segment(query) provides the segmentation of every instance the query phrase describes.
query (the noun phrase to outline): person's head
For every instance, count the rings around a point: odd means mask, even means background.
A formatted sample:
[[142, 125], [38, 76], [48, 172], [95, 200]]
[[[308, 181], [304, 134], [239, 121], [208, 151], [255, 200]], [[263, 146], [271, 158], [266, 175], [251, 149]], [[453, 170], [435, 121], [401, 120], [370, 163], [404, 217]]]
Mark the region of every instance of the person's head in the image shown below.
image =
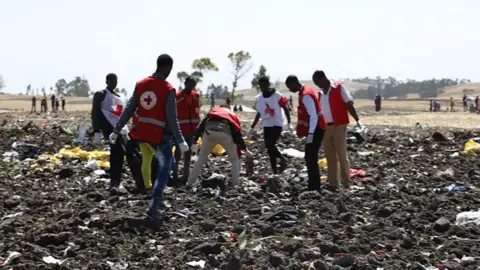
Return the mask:
[[313, 81], [319, 88], [324, 89], [328, 89], [330, 86], [330, 82], [323, 71], [319, 70], [317, 70], [313, 73], [312, 78]]
[[300, 91], [302, 87], [301, 83], [295, 75], [289, 75], [286, 80], [285, 83], [287, 87], [291, 92], [295, 93]]
[[168, 77], [172, 69], [173, 65], [173, 59], [170, 55], [166, 54], [161, 54], [157, 59], [157, 72], [163, 74], [165, 77], [166, 78]]
[[258, 80], [258, 85], [262, 92], [266, 92], [270, 90], [270, 86], [271, 86], [269, 79], [267, 76], [261, 76]]
[[188, 93], [190, 93], [195, 87], [197, 82], [196, 81], [194, 77], [193, 77], [190, 76], [185, 79], [184, 86], [185, 87], [184, 90], [185, 91]]
[[117, 75], [113, 73], [109, 73], [106, 77], [106, 81], [107, 89], [112, 90], [114, 90], [117, 86], [118, 81], [117, 76]]

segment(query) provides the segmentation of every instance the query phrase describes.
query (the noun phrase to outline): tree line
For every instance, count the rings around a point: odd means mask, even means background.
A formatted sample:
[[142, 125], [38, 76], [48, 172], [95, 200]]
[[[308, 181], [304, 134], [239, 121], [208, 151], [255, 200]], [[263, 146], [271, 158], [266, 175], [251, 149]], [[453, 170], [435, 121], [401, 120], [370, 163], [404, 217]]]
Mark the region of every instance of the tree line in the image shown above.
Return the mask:
[[345, 79], [348, 81], [369, 84], [368, 88], [362, 88], [351, 94], [356, 98], [363, 99], [372, 99], [378, 94], [385, 98], [389, 98], [396, 97], [400, 99], [406, 99], [408, 94], [418, 94], [420, 98], [434, 98], [443, 93], [447, 87], [468, 83], [472, 82], [468, 79], [455, 79], [455, 80], [447, 78], [423, 80], [420, 81], [411, 79], [403, 80], [398, 80], [393, 77], [383, 78], [379, 76], [373, 78], [368, 77], [353, 79]]

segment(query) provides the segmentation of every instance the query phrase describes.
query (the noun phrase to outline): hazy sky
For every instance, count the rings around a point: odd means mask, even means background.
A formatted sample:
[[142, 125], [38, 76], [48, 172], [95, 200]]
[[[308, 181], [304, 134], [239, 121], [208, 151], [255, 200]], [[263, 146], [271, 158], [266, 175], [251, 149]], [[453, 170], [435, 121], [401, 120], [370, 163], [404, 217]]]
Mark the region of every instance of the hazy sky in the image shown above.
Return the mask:
[[331, 78], [338, 78], [379, 75], [418, 79], [437, 77], [467, 78], [480, 82], [480, 33], [479, 0], [305, 0], [290, 1], [284, 0], [233, 1], [223, 0], [179, 0], [175, 1], [145, 0], [81, 0], [0, 0], [0, 72], [6, 83], [8, 92], [23, 92], [29, 83], [35, 88], [52, 87], [59, 78], [70, 80], [79, 75], [86, 75], [93, 90], [103, 89], [106, 73], [115, 72], [119, 77], [119, 86], [132, 91], [135, 82], [154, 72], [156, 56], [167, 52], [176, 60], [169, 80], [177, 86], [176, 72], [184, 70], [190, 71], [192, 59], [209, 56], [220, 68], [220, 72], [207, 74], [203, 87], [212, 82], [231, 85], [230, 63], [227, 56], [230, 51], [247, 50], [252, 54], [253, 69], [240, 83], [240, 89], [250, 87], [251, 74], [262, 64], [266, 66], [271, 78], [283, 80], [291, 73], [308, 80], [315, 69], [323, 69]]

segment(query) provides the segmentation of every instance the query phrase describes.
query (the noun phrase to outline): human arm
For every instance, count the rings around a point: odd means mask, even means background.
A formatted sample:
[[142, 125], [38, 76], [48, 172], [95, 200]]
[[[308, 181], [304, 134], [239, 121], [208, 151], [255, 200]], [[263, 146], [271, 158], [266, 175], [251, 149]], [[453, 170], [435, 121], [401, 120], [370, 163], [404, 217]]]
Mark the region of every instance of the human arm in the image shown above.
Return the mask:
[[342, 85], [341, 90], [341, 95], [347, 109], [350, 114], [355, 120], [355, 121], [359, 122], [360, 120], [357, 113], [355, 108], [353, 104], [353, 98], [350, 94], [348, 90]]
[[115, 126], [113, 132], [113, 133], [118, 134], [119, 134], [122, 129], [127, 123], [134, 114], [138, 107], [136, 95], [136, 91], [134, 91], [125, 108], [119, 120]]
[[318, 115], [316, 111], [316, 107], [314, 101], [312, 97], [307, 95], [304, 95], [302, 99], [304, 105], [309, 116], [309, 129], [308, 134], [313, 134], [317, 126], [318, 119]]
[[259, 121], [260, 117], [260, 113], [258, 111], [251, 126], [251, 130], [252, 128], [253, 130]]
[[194, 141], [195, 144], [201, 136], [202, 138], [205, 128], [206, 122], [208, 121], [208, 117], [205, 117], [201, 122], [197, 128], [195, 132]]
[[288, 108], [288, 100], [284, 97], [282, 96], [279, 101], [280, 106], [282, 107], [285, 113], [285, 115], [287, 119], [288, 124], [291, 124], [290, 112]]
[[172, 133], [174, 137], [175, 142], [179, 145], [185, 142], [183, 135], [180, 129], [177, 114], [177, 107], [175, 94], [176, 90], [174, 89], [170, 91], [169, 92], [167, 98], [165, 109], [167, 111], [165, 111], [168, 127], [169, 129]]
[[105, 91], [98, 91], [94, 94], [92, 103], [91, 120], [92, 128], [95, 133], [100, 132], [101, 128], [101, 124], [99, 120], [102, 116], [101, 107], [103, 101], [105, 97]]

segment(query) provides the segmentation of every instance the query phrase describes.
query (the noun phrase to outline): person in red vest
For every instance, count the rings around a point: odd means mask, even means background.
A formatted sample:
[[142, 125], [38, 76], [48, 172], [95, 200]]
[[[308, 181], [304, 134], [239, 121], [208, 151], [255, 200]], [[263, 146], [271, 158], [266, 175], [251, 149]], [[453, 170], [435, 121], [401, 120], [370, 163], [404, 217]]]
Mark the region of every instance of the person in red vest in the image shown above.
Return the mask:
[[170, 74], [173, 64], [173, 60], [168, 54], [162, 54], [157, 59], [157, 69], [154, 74], [136, 83], [135, 90], [118, 122], [109, 137], [110, 141], [115, 141], [120, 131], [132, 117], [136, 113], [135, 125], [133, 125], [129, 136], [135, 141], [149, 143], [154, 150], [158, 161], [157, 176], [153, 189], [152, 196], [147, 214], [148, 217], [154, 220], [161, 220], [162, 218], [157, 212], [159, 207], [164, 206], [163, 201], [163, 192], [167, 184], [173, 159], [172, 151], [173, 139], [183, 153], [190, 150], [182, 135], [177, 118], [176, 93], [175, 89], [166, 79]]
[[[323, 144], [328, 166], [328, 181], [331, 186], [336, 189], [339, 187], [339, 182], [338, 175], [340, 175], [342, 184], [346, 187], [350, 187], [350, 175], [349, 177], [350, 165], [347, 153], [347, 126], [349, 123], [349, 112], [356, 121], [359, 128], [363, 130], [364, 126], [360, 121], [353, 104], [353, 99], [346, 88], [340, 83], [329, 80], [323, 71], [317, 70], [312, 77], [313, 82], [322, 90], [319, 94], [324, 117], [327, 122], [328, 127], [325, 133]], [[340, 166], [340, 174], [338, 171], [338, 162]]]
[[[185, 88], [181, 91], [177, 91], [176, 95], [177, 107], [177, 113], [181, 131], [185, 140], [189, 147], [189, 150], [185, 153], [184, 158], [183, 179], [179, 182], [185, 183], [188, 178], [190, 171], [190, 165], [192, 149], [191, 148], [194, 134], [200, 122], [200, 97], [198, 92], [194, 90], [197, 81], [192, 77], [188, 76], [185, 80], [184, 84]], [[176, 165], [173, 169], [173, 181], [178, 183], [178, 165], [181, 158], [181, 152], [178, 146], [176, 148], [175, 155]]]
[[248, 156], [252, 154], [246, 149], [246, 145], [242, 137], [241, 130], [241, 124], [237, 115], [230, 109], [228, 105], [222, 105], [218, 107], [213, 107], [207, 115], [202, 121], [197, 130], [193, 142], [196, 143], [199, 138], [202, 137], [202, 145], [198, 155], [198, 159], [195, 163], [191, 173], [188, 179], [187, 186], [191, 188], [199, 174], [202, 167], [206, 161], [208, 156], [215, 145], [220, 144], [226, 151], [232, 166], [232, 183], [234, 186], [239, 184], [240, 180], [240, 160], [241, 150], [245, 151]]
[[318, 97], [312, 87], [306, 85], [302, 85], [295, 75], [291, 75], [287, 77], [285, 84], [290, 91], [294, 93], [299, 93], [299, 103], [297, 115], [297, 123], [296, 132], [298, 137], [306, 137], [305, 144], [305, 159], [308, 175], [308, 190], [314, 190], [321, 191], [320, 171], [318, 165], [318, 154], [327, 125], [322, 113], [322, 108], [319, 102]]

